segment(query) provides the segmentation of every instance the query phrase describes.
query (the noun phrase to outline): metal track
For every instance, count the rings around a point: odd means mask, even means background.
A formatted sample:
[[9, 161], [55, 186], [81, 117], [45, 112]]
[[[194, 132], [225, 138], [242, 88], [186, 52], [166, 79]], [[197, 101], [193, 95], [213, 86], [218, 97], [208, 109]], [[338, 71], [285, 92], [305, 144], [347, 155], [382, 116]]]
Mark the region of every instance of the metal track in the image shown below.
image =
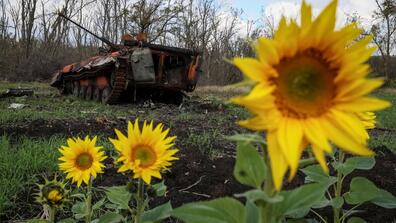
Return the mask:
[[120, 62], [118, 68], [115, 68], [115, 70], [112, 75], [116, 75], [113, 78], [114, 82], [112, 83], [110, 95], [109, 95], [107, 101], [106, 99], [106, 103], [110, 104], [114, 104], [118, 103], [120, 99], [123, 92], [125, 91], [127, 82], [127, 61], [119, 58]]

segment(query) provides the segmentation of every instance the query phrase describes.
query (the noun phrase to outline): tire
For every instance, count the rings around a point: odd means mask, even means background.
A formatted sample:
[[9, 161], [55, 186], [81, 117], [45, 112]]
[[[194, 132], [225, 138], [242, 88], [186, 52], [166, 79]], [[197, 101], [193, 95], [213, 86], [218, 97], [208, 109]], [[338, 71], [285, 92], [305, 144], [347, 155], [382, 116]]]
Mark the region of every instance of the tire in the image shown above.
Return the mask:
[[79, 97], [83, 99], [85, 98], [85, 96], [87, 88], [86, 86], [80, 86]]
[[101, 100], [102, 93], [100, 89], [98, 87], [94, 87], [93, 91], [92, 100], [98, 102], [102, 101]]
[[108, 102], [111, 92], [111, 89], [108, 87], [107, 87], [103, 89], [102, 94], [101, 101], [104, 105], [105, 104]]
[[77, 82], [74, 82], [72, 88], [73, 88], [72, 92], [73, 96], [77, 97], [79, 96], [80, 88], [79, 82], [75, 81]]
[[93, 86], [88, 86], [85, 93], [85, 99], [87, 100], [91, 100], [93, 96]]

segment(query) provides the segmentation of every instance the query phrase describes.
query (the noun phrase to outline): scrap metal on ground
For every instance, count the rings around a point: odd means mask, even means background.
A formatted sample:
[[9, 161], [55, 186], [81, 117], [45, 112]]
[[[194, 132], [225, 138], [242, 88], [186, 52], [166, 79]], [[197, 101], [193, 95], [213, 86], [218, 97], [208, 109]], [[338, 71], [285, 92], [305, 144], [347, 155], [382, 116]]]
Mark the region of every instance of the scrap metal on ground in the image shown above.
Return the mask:
[[34, 91], [32, 89], [22, 88], [11, 88], [9, 89], [3, 93], [0, 93], [0, 98], [13, 97], [31, 96], [33, 95]]

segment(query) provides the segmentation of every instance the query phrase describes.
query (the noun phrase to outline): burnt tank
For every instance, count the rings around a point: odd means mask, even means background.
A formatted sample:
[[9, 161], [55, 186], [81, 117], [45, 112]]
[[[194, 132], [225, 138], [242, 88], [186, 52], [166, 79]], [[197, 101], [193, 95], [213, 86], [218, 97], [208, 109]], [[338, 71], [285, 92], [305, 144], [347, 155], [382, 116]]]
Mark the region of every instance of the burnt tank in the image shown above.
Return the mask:
[[183, 91], [190, 92], [194, 90], [197, 83], [201, 58], [201, 54], [197, 51], [148, 43], [144, 40], [146, 39], [144, 34], [140, 34], [136, 36], [126, 35], [122, 36], [122, 44], [118, 45], [112, 43], [106, 39], [95, 34], [81, 26], [63, 14], [58, 14], [102, 41], [108, 45], [107, 49], [103, 50], [96, 56], [87, 59], [77, 63], [70, 64], [57, 71], [53, 76], [51, 86], [58, 88], [63, 95], [71, 94], [77, 97], [109, 104], [115, 104], [125, 101], [133, 101], [150, 98], [166, 102], [179, 103], [183, 100]]

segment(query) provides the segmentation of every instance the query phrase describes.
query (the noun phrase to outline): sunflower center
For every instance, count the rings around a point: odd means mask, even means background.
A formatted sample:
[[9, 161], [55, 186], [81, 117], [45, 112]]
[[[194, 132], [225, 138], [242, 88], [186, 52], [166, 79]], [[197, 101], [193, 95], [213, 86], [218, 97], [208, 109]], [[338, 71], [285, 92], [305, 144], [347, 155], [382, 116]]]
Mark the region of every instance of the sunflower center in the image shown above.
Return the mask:
[[84, 170], [88, 169], [92, 166], [93, 160], [93, 159], [91, 155], [87, 153], [81, 153], [76, 159], [75, 163], [78, 168], [82, 170]]
[[63, 198], [62, 193], [56, 189], [51, 190], [48, 194], [48, 200], [54, 203], [58, 202], [59, 201]]
[[309, 51], [305, 53], [299, 54], [292, 58], [283, 59], [277, 67], [275, 67], [279, 75], [274, 81], [278, 88], [274, 92], [278, 109], [286, 116], [298, 118], [305, 118], [313, 116], [318, 116], [324, 113], [331, 105], [335, 87], [333, 81], [336, 71], [337, 70], [330, 68], [329, 64], [321, 58], [320, 53]]
[[155, 151], [152, 148], [148, 146], [137, 146], [132, 153], [132, 160], [139, 160], [140, 162], [140, 166], [143, 167], [147, 167], [153, 165], [157, 159]]

